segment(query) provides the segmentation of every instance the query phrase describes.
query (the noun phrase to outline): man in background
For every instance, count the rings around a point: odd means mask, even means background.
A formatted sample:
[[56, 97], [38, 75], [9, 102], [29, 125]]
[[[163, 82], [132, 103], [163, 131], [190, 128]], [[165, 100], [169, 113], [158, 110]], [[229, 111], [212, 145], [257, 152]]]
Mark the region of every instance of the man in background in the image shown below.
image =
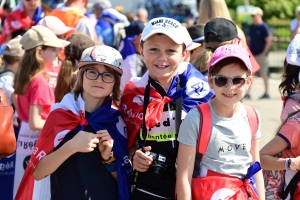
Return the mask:
[[[249, 46], [251, 51], [255, 57], [260, 66], [259, 74], [262, 79], [263, 79], [265, 92], [260, 98], [261, 99], [267, 99], [271, 97], [269, 97], [268, 88], [268, 74], [269, 70], [268, 61], [268, 53], [271, 46], [272, 41], [272, 37], [270, 33], [270, 30], [268, 26], [262, 19], [263, 13], [262, 9], [258, 7], [254, 7], [251, 13], [252, 19], [252, 25], [250, 25], [249, 30], [249, 38], [250, 36]], [[250, 93], [249, 93], [247, 98], [250, 98]]]

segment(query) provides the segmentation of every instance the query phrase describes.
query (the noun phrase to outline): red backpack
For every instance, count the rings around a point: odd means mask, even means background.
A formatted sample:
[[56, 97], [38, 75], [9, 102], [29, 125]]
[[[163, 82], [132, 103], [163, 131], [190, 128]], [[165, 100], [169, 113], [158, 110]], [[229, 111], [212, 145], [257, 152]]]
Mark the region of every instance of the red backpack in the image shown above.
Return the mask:
[[[200, 116], [199, 135], [196, 150], [196, 154], [195, 163], [192, 181], [192, 199], [197, 200], [199, 199], [204, 200], [217, 199], [244, 200], [248, 199], [248, 193], [252, 198], [254, 200], [259, 199], [256, 193], [250, 184], [250, 180], [247, 180], [244, 182], [237, 178], [231, 176], [215, 173], [212, 175], [204, 177], [198, 177], [200, 170], [200, 163], [205, 153], [211, 136], [212, 124], [210, 109], [208, 102], [197, 106]], [[253, 138], [258, 129], [258, 118], [257, 114], [254, 109], [250, 106], [244, 104], [246, 111], [251, 130], [252, 138]]]

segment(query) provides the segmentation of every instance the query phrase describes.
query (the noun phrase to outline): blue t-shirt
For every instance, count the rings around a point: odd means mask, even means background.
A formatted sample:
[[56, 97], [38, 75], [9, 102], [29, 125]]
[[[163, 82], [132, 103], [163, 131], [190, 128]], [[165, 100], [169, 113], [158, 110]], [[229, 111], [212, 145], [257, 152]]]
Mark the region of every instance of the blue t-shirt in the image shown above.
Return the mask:
[[265, 39], [269, 36], [270, 36], [270, 31], [268, 26], [264, 21], [262, 24], [258, 25], [250, 25], [249, 29], [250, 43], [249, 47], [254, 56], [262, 53], [266, 43]]

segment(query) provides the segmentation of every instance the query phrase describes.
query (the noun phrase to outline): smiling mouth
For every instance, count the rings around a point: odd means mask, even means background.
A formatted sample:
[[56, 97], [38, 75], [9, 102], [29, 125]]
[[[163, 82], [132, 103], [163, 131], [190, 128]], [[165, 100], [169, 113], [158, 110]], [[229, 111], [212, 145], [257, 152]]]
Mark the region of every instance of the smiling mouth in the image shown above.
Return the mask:
[[155, 65], [155, 67], [163, 69], [164, 68], [166, 68], [170, 66], [168, 65]]
[[91, 86], [96, 88], [105, 89], [103, 87], [99, 86]]
[[234, 97], [236, 94], [225, 94], [223, 93], [224, 96], [230, 98]]

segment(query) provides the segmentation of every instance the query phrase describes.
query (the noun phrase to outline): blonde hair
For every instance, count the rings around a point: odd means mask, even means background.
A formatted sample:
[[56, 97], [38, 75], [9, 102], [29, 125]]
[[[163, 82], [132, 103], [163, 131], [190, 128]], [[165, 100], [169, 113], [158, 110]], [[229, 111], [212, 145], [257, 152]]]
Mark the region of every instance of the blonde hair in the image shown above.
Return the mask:
[[72, 89], [72, 85], [73, 71], [74, 73], [77, 69], [77, 62], [75, 59], [68, 57], [62, 62], [62, 65], [59, 74], [58, 74], [56, 87], [54, 92], [55, 96], [55, 102], [60, 102], [66, 94], [70, 92]]
[[231, 44], [233, 40], [229, 40], [231, 41], [217, 42], [212, 42], [204, 43], [206, 48], [203, 52], [198, 55], [192, 63], [200, 72], [204, 72], [207, 71], [209, 63], [211, 59], [213, 52], [219, 47], [227, 44]]
[[229, 10], [225, 1], [226, 0], [202, 0], [200, 4], [199, 12], [199, 16], [197, 24], [205, 24], [209, 21], [219, 16], [220, 17], [233, 21], [230, 15]]
[[[119, 73], [109, 67], [108, 67], [104, 65], [104, 66], [108, 72], [114, 73], [116, 78], [115, 80], [113, 89], [111, 97], [112, 99], [114, 104], [119, 107], [119, 103], [121, 95], [120, 85], [121, 81], [121, 77]], [[81, 94], [83, 91], [83, 78], [85, 71], [86, 68], [90, 68], [95, 66], [98, 64], [88, 64], [83, 66], [79, 69], [77, 76], [79, 76], [78, 77], [75, 85], [73, 91], [75, 98], [75, 100], [77, 100], [80, 93]], [[105, 101], [110, 98], [110, 96], [108, 96], [105, 100]]]
[[27, 87], [30, 83], [36, 76], [38, 74], [42, 74], [47, 80], [48, 78], [48, 74], [45, 69], [43, 60], [38, 54], [38, 50], [42, 48], [40, 46], [29, 50], [26, 50], [21, 60], [20, 66], [15, 76], [14, 82], [15, 94], [24, 94], [26, 91]]

